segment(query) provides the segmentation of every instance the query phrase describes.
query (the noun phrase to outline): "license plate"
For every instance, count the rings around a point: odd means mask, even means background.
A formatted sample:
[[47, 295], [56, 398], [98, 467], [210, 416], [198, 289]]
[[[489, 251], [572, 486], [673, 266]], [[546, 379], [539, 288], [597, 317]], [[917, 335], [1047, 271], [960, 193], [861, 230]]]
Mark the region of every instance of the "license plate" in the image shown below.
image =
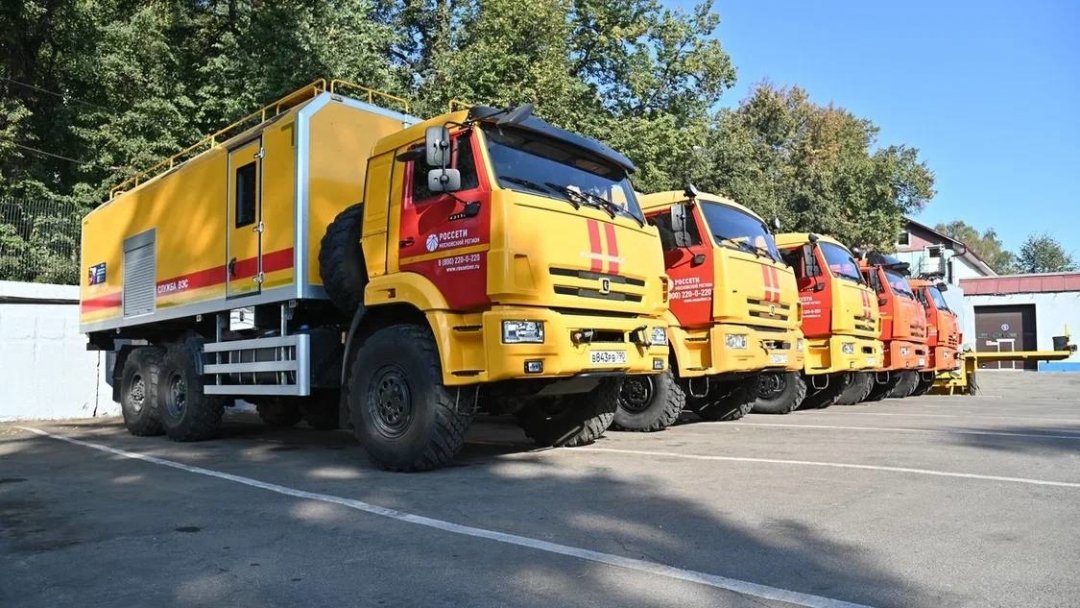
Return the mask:
[[926, 358], [924, 357], [918, 357], [917, 362], [918, 366], [925, 366], [926, 364]]
[[771, 354], [770, 357], [770, 362], [775, 365], [781, 365], [786, 364], [788, 360], [788, 356], [785, 354]]
[[626, 351], [599, 350], [590, 352], [590, 363], [594, 365], [615, 365], [626, 364], [628, 361], [628, 356]]

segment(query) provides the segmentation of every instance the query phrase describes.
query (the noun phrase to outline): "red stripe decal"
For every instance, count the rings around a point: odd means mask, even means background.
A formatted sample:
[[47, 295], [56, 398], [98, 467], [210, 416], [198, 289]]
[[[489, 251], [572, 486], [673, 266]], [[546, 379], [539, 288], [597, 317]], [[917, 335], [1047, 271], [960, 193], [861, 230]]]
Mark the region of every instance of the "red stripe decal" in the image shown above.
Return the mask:
[[122, 296], [120, 292], [108, 294], [93, 298], [83, 300], [80, 305], [81, 311], [86, 312], [110, 308], [119, 307], [122, 302]]
[[608, 249], [608, 257], [609, 268], [608, 272], [612, 274], [618, 274], [620, 265], [618, 259], [619, 252], [615, 229], [613, 225], [609, 224], [605, 224], [605, 233]]
[[591, 269], [592, 272], [602, 272], [602, 261], [601, 259], [602, 253], [599, 228], [597, 221], [589, 219], [587, 222], [589, 236]]

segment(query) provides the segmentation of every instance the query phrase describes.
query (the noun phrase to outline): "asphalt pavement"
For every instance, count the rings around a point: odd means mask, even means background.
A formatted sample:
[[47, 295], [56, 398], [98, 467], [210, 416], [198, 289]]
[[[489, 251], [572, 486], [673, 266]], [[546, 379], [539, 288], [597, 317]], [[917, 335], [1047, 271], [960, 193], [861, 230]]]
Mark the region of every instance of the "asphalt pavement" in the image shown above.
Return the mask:
[[457, 466], [423, 474], [391, 474], [371, 467], [349, 433], [269, 429], [249, 414], [229, 415], [220, 439], [192, 444], [129, 436], [118, 418], [0, 424], [0, 606], [693, 606], [1080, 606], [1080, 374], [981, 373], [982, 396], [931, 396], [774, 416], [752, 415], [734, 423], [708, 423], [686, 414], [680, 424], [659, 434], [614, 433], [586, 448], [535, 450], [508, 420], [486, 419], [475, 423]]

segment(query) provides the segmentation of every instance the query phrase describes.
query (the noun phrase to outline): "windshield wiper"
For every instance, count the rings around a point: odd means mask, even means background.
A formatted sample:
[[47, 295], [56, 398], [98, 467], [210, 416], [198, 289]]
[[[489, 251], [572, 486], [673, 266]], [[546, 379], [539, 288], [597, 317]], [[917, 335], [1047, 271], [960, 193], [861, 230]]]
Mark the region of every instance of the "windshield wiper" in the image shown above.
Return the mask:
[[739, 240], [735, 238], [714, 233], [713, 236], [717, 239], [734, 245], [739, 249], [753, 254], [759, 257], [766, 257], [771, 260], [776, 261], [768, 250], [744, 240]]
[[624, 215], [633, 219], [643, 228], [645, 224], [644, 221], [620, 206], [600, 196], [588, 192], [577, 190], [551, 182], [546, 182], [547, 186], [565, 194], [569, 197], [575, 198], [588, 206], [602, 210], [608, 213], [610, 217], [614, 219], [618, 215]]
[[[499, 176], [500, 180], [520, 185], [535, 191], [546, 194], [554, 194], [549, 187], [527, 179], [514, 176]], [[579, 202], [565, 195], [561, 197], [572, 205], [576, 209], [580, 208]]]

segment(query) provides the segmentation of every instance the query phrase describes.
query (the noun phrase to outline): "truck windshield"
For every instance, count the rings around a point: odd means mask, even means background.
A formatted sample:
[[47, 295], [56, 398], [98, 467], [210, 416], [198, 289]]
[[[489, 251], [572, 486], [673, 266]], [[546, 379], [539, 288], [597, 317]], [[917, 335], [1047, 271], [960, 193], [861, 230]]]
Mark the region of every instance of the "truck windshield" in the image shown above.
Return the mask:
[[937, 310], [949, 311], [950, 309], [941, 292], [938, 288], [932, 286], [927, 289], [928, 290]]
[[519, 129], [482, 124], [493, 169], [501, 187], [538, 194], [570, 202], [576, 208], [582, 205], [600, 208], [613, 215], [625, 215], [643, 224], [644, 217], [635, 196], [633, 188], [624, 169], [603, 160], [574, 145]]
[[864, 280], [860, 271], [858, 263], [850, 252], [845, 248], [837, 244], [826, 242], [820, 242], [820, 249], [833, 275], [842, 278], [853, 281], [860, 284], [864, 284]]
[[914, 300], [914, 295], [906, 277], [898, 272], [891, 270], [886, 270], [885, 273], [888, 281], [893, 291]]
[[734, 207], [717, 202], [702, 200], [701, 209], [711, 232], [718, 246], [735, 248], [770, 258], [775, 261], [779, 261], [780, 255], [773, 236], [761, 220]]

